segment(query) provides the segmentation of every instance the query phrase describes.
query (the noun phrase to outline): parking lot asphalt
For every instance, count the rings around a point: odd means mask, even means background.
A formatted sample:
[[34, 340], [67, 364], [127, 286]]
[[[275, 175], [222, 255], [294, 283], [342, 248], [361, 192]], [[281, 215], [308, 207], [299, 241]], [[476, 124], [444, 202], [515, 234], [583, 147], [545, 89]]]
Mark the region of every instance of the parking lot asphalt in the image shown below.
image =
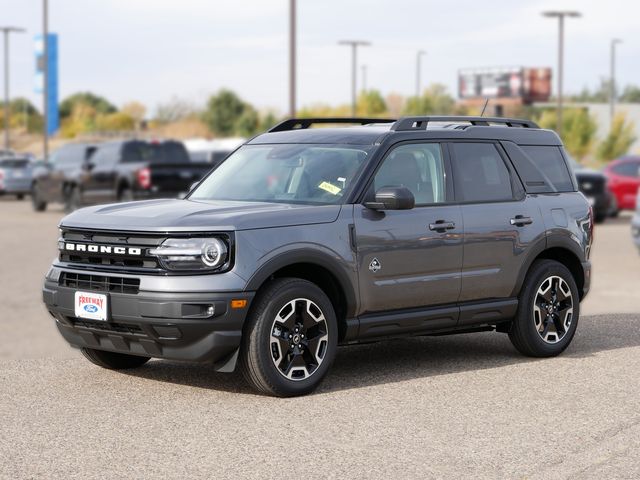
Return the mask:
[[505, 335], [495, 333], [403, 339], [340, 349], [332, 371], [315, 395], [292, 399], [275, 399], [254, 394], [237, 375], [213, 374], [208, 367], [155, 360], [135, 371], [120, 373], [98, 369], [64, 344], [40, 302], [41, 279], [55, 253], [60, 208], [36, 215], [27, 203], [1, 199], [0, 204], [0, 321], [4, 326], [0, 341], [0, 478], [396, 478], [640, 478], [640, 258], [631, 241], [627, 215], [596, 227], [593, 289], [584, 305], [575, 341], [561, 357], [540, 360], [517, 355]]

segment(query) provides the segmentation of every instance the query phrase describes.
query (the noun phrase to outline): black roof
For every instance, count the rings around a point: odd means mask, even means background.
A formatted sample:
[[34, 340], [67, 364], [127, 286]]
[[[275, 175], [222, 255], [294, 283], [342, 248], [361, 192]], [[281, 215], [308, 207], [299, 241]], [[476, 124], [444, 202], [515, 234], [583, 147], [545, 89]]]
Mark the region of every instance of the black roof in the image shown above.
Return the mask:
[[[337, 128], [308, 128], [314, 123], [362, 123], [362, 119], [334, 119], [330, 122], [325, 119], [288, 120], [275, 127], [269, 132], [259, 135], [247, 143], [251, 144], [272, 144], [295, 143], [372, 145], [377, 144], [392, 136], [398, 140], [409, 139], [470, 139], [510, 141], [523, 145], [562, 145], [561, 141], [555, 132], [539, 128], [535, 123], [525, 120], [477, 117], [407, 117], [394, 121], [385, 119], [378, 123]], [[292, 126], [289, 130], [283, 129]]]

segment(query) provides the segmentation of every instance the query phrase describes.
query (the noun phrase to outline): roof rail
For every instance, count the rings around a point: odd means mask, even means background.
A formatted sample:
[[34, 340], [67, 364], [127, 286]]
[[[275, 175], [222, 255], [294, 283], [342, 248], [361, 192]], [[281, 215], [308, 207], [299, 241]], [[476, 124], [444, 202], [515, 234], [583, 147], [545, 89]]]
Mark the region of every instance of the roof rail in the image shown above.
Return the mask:
[[507, 118], [495, 117], [459, 116], [414, 116], [410, 117], [403, 117], [396, 121], [391, 127], [391, 131], [403, 131], [426, 130], [429, 122], [449, 122], [453, 123], [460, 122], [467, 122], [474, 126], [489, 126], [492, 124], [503, 124], [508, 127], [535, 128], [540, 128], [535, 122], [528, 120]]
[[330, 118], [294, 118], [285, 120], [271, 128], [268, 133], [287, 131], [299, 129], [307, 129], [314, 124], [354, 124], [363, 125], [375, 123], [392, 123], [397, 121], [394, 119], [372, 118], [361, 118], [357, 117], [349, 118], [342, 118], [338, 117]]

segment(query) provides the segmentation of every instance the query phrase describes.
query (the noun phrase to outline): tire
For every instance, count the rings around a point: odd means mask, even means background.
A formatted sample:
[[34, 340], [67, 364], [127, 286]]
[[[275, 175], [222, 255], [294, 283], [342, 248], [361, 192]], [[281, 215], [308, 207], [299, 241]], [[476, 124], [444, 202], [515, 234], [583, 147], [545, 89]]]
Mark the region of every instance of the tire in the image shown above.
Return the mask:
[[516, 349], [524, 355], [534, 357], [550, 357], [558, 355], [566, 349], [572, 340], [578, 325], [580, 304], [576, 283], [570, 271], [561, 263], [551, 260], [538, 260], [531, 266], [519, 297], [518, 309], [509, 332], [509, 338]]
[[38, 183], [34, 183], [31, 190], [31, 198], [32, 204], [34, 211], [41, 212], [45, 211], [47, 207], [47, 202], [43, 200], [41, 190], [40, 192], [40, 187]]
[[134, 201], [134, 197], [132, 189], [127, 187], [123, 187], [120, 191], [118, 195], [118, 201], [121, 202], [127, 202]]
[[70, 213], [78, 209], [82, 206], [81, 193], [78, 186], [70, 186], [67, 190], [65, 197], [65, 201], [64, 206], [65, 212]]
[[608, 217], [607, 212], [599, 212], [601, 213], [596, 213], [594, 216], [594, 222], [598, 224], [604, 223]]
[[24, 194], [18, 194], [16, 195], [17, 199], [17, 200], [21, 201], [24, 200]]
[[120, 370], [137, 368], [143, 365], [149, 361], [151, 357], [138, 356], [104, 351], [87, 348], [82, 348], [81, 351], [84, 356], [92, 363], [103, 368], [115, 370]]
[[275, 396], [284, 397], [303, 395], [311, 392], [319, 385], [331, 366], [336, 354], [338, 335], [337, 322], [333, 306], [326, 294], [316, 285], [308, 281], [295, 278], [282, 278], [271, 281], [259, 292], [250, 310], [245, 326], [240, 356], [240, 368], [247, 381], [260, 392]]

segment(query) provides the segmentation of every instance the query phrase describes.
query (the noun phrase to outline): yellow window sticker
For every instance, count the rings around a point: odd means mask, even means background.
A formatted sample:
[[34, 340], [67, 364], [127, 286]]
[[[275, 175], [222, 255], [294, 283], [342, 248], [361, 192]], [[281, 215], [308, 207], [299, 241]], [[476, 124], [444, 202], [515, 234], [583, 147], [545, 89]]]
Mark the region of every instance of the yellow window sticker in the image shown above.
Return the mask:
[[318, 188], [322, 189], [334, 195], [338, 195], [341, 191], [342, 190], [338, 187], [326, 181], [324, 181], [318, 185]]

